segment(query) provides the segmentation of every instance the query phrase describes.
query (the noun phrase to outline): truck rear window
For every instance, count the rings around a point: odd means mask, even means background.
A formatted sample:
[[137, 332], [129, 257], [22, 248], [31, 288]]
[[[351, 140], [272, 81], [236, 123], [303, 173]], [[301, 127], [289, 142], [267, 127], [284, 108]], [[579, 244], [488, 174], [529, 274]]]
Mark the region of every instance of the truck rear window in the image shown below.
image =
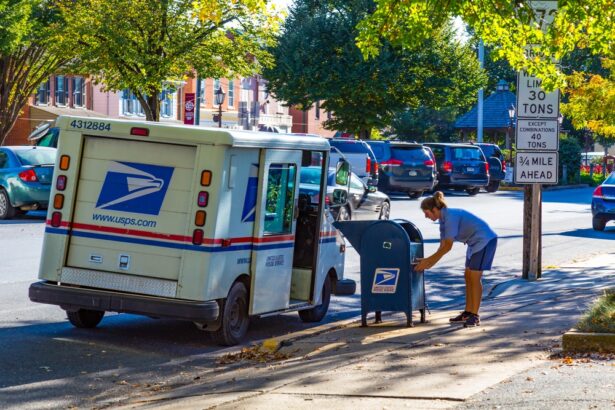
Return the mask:
[[360, 142], [344, 141], [330, 141], [330, 145], [338, 148], [341, 152], [356, 153], [367, 153], [368, 151]]
[[392, 157], [396, 159], [408, 161], [413, 161], [430, 159], [429, 155], [423, 148], [419, 147], [403, 147], [405, 148], [397, 147], [391, 147]]
[[451, 148], [452, 154], [452, 160], [477, 160], [484, 161], [483, 156], [479, 148], [461, 147], [456, 148]]

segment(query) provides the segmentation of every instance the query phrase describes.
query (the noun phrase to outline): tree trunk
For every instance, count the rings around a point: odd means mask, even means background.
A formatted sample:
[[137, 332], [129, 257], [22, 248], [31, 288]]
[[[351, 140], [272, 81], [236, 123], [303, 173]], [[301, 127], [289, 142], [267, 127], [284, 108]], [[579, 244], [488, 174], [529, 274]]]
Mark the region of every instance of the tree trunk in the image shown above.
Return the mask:
[[369, 129], [363, 129], [359, 131], [359, 139], [364, 140], [370, 139], [369, 138], [371, 134], [371, 130]]
[[158, 122], [160, 118], [160, 102], [158, 98], [158, 93], [154, 92], [154, 96], [146, 95], [140, 92], [139, 92], [135, 94], [140, 103], [144, 111], [146, 117], [146, 121]]

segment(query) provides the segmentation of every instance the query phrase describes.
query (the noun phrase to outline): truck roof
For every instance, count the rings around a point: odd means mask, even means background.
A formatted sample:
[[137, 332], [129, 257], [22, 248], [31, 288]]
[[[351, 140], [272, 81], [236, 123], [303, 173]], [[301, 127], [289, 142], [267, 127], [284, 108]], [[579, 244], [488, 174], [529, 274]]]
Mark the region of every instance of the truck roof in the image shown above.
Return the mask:
[[[302, 136], [289, 134], [271, 133], [210, 127], [190, 126], [178, 124], [116, 119], [72, 116], [60, 116], [56, 121], [56, 125], [60, 130], [75, 131], [90, 135], [123, 138], [131, 135], [131, 128], [145, 128], [149, 130], [149, 135], [145, 137], [134, 136], [135, 139], [145, 138], [154, 141], [167, 141], [171, 138], [174, 143], [225, 145], [235, 147], [258, 148], [280, 148], [328, 151], [330, 147], [328, 139], [318, 136]], [[110, 124], [110, 130], [104, 129], [94, 129], [84, 124], [101, 123]], [[71, 125], [76, 124], [80, 126]]]

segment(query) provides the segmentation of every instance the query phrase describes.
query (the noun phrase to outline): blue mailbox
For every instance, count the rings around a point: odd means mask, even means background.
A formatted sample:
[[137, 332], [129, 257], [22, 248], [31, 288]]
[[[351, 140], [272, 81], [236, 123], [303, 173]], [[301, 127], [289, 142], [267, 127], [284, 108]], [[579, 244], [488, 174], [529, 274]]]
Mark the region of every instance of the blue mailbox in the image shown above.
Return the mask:
[[361, 221], [339, 221], [334, 223], [335, 227], [340, 230], [360, 255], [361, 287], [361, 304], [362, 326], [367, 326], [367, 313], [374, 311], [376, 318], [375, 323], [381, 323], [381, 311], [400, 311], [406, 313], [408, 328], [413, 326], [412, 315], [413, 309], [419, 309], [421, 323], [425, 323], [425, 312], [426, 308], [424, 274], [414, 270], [414, 258], [423, 258], [423, 239], [421, 234], [414, 224], [405, 220], [397, 219], [395, 220]]

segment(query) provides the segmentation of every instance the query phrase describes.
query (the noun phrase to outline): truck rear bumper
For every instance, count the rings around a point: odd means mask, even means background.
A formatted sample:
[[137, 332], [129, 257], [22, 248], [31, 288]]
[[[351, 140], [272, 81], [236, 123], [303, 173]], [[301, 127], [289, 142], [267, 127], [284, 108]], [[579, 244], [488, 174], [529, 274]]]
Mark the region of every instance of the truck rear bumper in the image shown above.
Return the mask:
[[205, 323], [216, 321], [219, 315], [219, 304], [215, 301], [191, 301], [167, 299], [101, 290], [78, 288], [58, 285], [54, 283], [44, 282], [38, 282], [30, 285], [29, 292], [29, 299], [34, 302], [58, 305], [65, 310], [85, 309], [138, 314], [147, 316], [171, 318]]

